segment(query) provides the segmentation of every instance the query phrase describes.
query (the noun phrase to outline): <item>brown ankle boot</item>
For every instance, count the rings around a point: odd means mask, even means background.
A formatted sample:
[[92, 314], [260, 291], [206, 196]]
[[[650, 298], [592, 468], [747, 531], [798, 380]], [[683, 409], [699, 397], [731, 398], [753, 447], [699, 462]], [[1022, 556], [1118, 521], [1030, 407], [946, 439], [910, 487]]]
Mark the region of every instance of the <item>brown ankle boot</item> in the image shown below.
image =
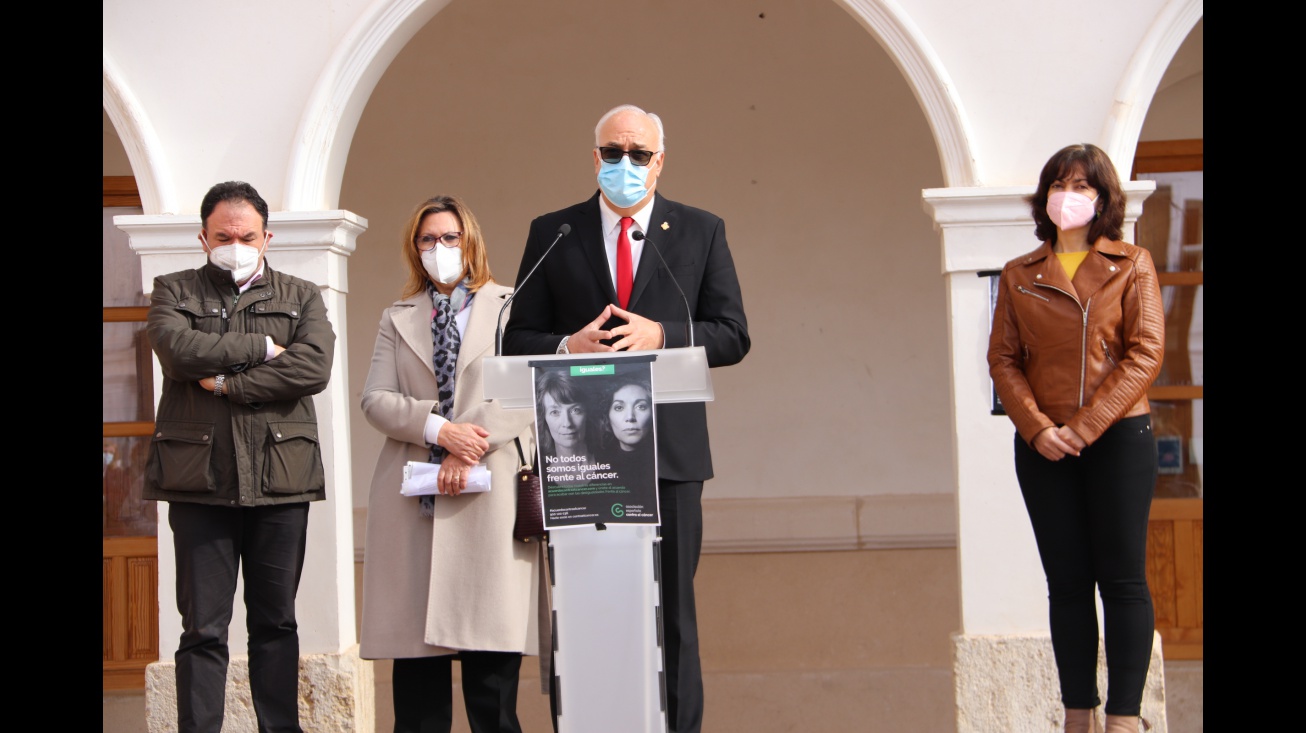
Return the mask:
[[1149, 721], [1138, 716], [1128, 716], [1106, 715], [1106, 725], [1104, 733], [1139, 733], [1139, 726], [1141, 722], [1143, 732], [1151, 729]]
[[1095, 728], [1095, 713], [1094, 709], [1081, 709], [1065, 708], [1065, 724], [1064, 729], [1065, 733], [1096, 733]]

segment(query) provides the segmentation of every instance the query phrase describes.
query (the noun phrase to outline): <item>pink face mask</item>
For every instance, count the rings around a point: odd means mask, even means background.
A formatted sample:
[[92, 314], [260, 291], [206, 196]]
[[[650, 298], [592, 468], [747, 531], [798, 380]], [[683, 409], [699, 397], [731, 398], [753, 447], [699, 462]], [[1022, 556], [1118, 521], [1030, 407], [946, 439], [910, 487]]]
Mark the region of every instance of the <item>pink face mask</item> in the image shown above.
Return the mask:
[[1063, 231], [1076, 229], [1085, 226], [1095, 218], [1096, 214], [1095, 199], [1090, 199], [1085, 195], [1075, 192], [1057, 192], [1049, 195], [1046, 210], [1052, 222]]

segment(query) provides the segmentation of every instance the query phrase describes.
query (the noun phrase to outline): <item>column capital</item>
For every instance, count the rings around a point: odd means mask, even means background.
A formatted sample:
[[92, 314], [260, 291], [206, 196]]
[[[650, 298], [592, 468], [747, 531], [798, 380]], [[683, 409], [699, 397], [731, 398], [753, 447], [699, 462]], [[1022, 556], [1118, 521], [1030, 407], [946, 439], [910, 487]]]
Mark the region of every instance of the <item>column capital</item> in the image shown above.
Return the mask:
[[[1007, 261], [1038, 246], [1027, 197], [1034, 193], [1035, 186], [1013, 187], [959, 187], [926, 189], [922, 190], [922, 205], [942, 237], [943, 273], [949, 273], [998, 269]], [[1142, 211], [1143, 201], [1156, 189], [1154, 180], [1124, 181], [1122, 187], [1126, 195], [1125, 234], [1127, 239], [1132, 238], [1132, 226]]]
[[[365, 218], [346, 210], [270, 212], [267, 229], [274, 234], [269, 246], [269, 260], [277, 270], [303, 278], [340, 292], [348, 292], [347, 277], [343, 262], [356, 249], [358, 236], [367, 229], [368, 223]], [[128, 234], [130, 247], [142, 258], [143, 292], [150, 293], [154, 277], [185, 269], [199, 267], [204, 263], [204, 254], [197, 237], [202, 224], [198, 214], [166, 215], [119, 215], [114, 217], [114, 225]]]

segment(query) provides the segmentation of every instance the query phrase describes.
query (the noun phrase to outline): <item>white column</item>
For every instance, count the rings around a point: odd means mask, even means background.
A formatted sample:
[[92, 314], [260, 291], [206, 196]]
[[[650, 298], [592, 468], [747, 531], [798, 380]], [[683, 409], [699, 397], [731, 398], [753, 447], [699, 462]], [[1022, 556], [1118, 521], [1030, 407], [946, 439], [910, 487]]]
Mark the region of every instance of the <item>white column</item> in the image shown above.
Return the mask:
[[[993, 391], [986, 358], [991, 322], [990, 278], [979, 274], [999, 270], [1007, 261], [1039, 246], [1026, 196], [1034, 192], [1032, 187], [926, 189], [922, 201], [942, 239], [942, 270], [947, 282], [953, 428], [957, 493], [957, 527], [962, 629], [954, 638], [954, 667], [959, 733], [999, 730], [1016, 732], [1052, 730], [1063, 714], [1049, 634], [1046, 581], [1014, 471], [1014, 428], [1008, 416], [992, 414]], [[1142, 712], [1158, 731], [1164, 731], [1163, 674], [1158, 636]], [[1127, 203], [1125, 237], [1129, 241], [1143, 201], [1155, 188], [1151, 181], [1126, 182]], [[1105, 667], [1099, 669], [1105, 694]]]
[[[337, 338], [328, 388], [314, 398], [325, 471], [327, 498], [310, 506], [306, 556], [296, 606], [301, 648], [300, 717], [306, 731], [371, 731], [373, 727], [372, 664], [358, 660], [356, 639], [348, 378], [348, 335], [346, 331], [347, 259], [368, 222], [347, 210], [270, 213], [268, 228], [274, 234], [266, 259], [272, 268], [319, 284]], [[176, 730], [174, 666], [172, 661], [182, 629], [175, 602], [176, 571], [166, 502], [159, 502], [159, 661], [147, 669], [147, 715], [150, 732]], [[201, 227], [198, 214], [118, 216], [114, 223], [129, 235], [131, 248], [141, 256], [143, 291], [149, 294], [156, 276], [201, 266], [206, 258], [196, 236]], [[249, 700], [247, 668], [247, 638], [242, 585], [238, 585], [229, 641], [232, 660], [228, 676], [227, 719], [251, 730], [256, 726]], [[162, 375], [156, 358], [154, 365], [155, 404], [161, 396]]]

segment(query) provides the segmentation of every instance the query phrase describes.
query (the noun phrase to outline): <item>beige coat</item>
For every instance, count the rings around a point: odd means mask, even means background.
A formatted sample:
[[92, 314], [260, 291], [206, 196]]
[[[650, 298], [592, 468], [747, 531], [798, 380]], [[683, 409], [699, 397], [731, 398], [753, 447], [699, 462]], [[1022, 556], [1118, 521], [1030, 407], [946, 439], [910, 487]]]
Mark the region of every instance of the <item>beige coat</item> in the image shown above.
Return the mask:
[[490, 492], [435, 497], [435, 519], [421, 516], [418, 498], [400, 496], [403, 467], [407, 461], [429, 461], [429, 449], [422, 436], [426, 420], [437, 401], [437, 384], [432, 364], [433, 342], [430, 326], [431, 300], [425, 292], [392, 305], [383, 314], [361, 405], [367, 421], [387, 437], [374, 470], [368, 507], [360, 654], [365, 659], [386, 659], [444, 655], [463, 650], [538, 652], [537, 610], [539, 598], [537, 543], [523, 543], [512, 539], [516, 508], [515, 477], [519, 462], [513, 436], [519, 436], [528, 459], [532, 454], [532, 410], [505, 410], [483, 399], [482, 357], [494, 355], [494, 337], [499, 310], [512, 290], [490, 282], [476, 293], [458, 358], [453, 422], [471, 422], [488, 429], [490, 448], [484, 459], [493, 475]]

